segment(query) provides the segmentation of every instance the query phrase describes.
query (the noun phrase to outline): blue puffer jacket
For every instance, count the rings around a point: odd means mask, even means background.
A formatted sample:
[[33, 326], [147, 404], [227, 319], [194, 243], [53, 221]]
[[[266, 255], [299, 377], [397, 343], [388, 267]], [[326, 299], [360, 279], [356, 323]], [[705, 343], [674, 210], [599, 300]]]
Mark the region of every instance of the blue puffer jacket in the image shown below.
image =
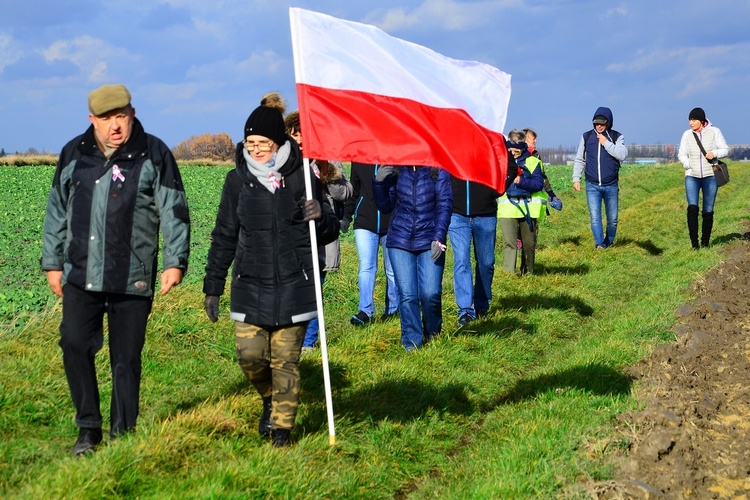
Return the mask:
[[409, 251], [418, 252], [429, 250], [433, 241], [438, 241], [445, 244], [452, 211], [452, 192], [449, 172], [441, 169], [435, 169], [427, 167], [403, 166], [397, 168], [398, 175], [391, 175], [381, 182], [373, 180], [373, 192], [377, 208], [384, 213], [392, 212], [386, 244], [387, 248], [396, 248]]

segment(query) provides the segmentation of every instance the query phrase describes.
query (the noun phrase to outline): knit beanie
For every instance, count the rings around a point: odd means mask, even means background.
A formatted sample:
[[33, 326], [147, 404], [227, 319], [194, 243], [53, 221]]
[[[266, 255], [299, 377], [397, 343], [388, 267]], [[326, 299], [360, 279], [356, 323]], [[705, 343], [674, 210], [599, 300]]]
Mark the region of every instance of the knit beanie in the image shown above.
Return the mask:
[[283, 145], [287, 141], [287, 136], [284, 122], [283, 113], [285, 109], [285, 104], [281, 96], [276, 93], [269, 93], [261, 100], [261, 105], [252, 112], [245, 123], [243, 139], [251, 135], [258, 135], [269, 138], [279, 146]]
[[689, 118], [689, 120], [698, 120], [702, 123], [703, 123], [707, 122], [706, 117], [704, 110], [701, 108], [695, 108], [690, 111]]

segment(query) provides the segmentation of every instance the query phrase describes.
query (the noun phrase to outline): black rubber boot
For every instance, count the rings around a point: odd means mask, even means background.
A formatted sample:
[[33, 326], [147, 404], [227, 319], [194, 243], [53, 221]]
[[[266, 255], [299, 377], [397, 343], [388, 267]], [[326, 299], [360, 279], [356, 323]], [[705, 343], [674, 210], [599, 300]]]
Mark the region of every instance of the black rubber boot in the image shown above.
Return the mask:
[[713, 224], [713, 212], [702, 212], [702, 227], [701, 242], [701, 246], [705, 248], [710, 246], [710, 240]]
[[262, 398], [263, 402], [263, 411], [259, 422], [259, 426], [258, 431], [261, 436], [267, 437], [271, 437], [272, 432], [271, 428], [272, 396]]
[[688, 205], [687, 210], [687, 224], [690, 238], [693, 249], [699, 249], [698, 230], [698, 217], [699, 209], [697, 205]]
[[278, 448], [287, 446], [290, 444], [289, 439], [290, 441], [291, 429], [280, 429], [272, 429], [272, 440], [273, 446]]

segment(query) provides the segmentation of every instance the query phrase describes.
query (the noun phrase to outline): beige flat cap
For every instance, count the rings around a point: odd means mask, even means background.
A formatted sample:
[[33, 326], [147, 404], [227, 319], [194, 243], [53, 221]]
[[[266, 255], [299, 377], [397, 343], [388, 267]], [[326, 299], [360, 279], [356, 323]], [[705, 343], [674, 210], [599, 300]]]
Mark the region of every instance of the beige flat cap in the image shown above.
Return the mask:
[[89, 94], [88, 103], [90, 112], [95, 116], [100, 116], [110, 111], [128, 106], [131, 102], [131, 94], [123, 84], [106, 84], [96, 89]]

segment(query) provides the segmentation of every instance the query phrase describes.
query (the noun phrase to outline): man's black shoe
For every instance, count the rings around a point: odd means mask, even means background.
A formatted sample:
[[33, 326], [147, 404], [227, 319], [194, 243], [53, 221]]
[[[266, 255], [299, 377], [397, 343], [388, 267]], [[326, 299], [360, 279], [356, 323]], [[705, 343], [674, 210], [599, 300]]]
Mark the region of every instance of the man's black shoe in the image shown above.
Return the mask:
[[468, 314], [464, 314], [459, 317], [458, 322], [459, 327], [462, 327], [467, 325], [474, 319]]
[[394, 318], [398, 317], [399, 313], [399, 311], [397, 310], [391, 313], [383, 313], [381, 317], [380, 316], [380, 321], [387, 321]]
[[263, 404], [263, 411], [259, 422], [259, 426], [258, 431], [260, 435], [266, 437], [270, 437], [272, 432], [271, 427], [272, 398], [271, 396], [262, 398]]
[[357, 314], [351, 316], [350, 323], [355, 326], [363, 326], [369, 324], [373, 319], [363, 311], [360, 310]]
[[77, 457], [89, 455], [93, 453], [102, 440], [102, 432], [100, 428], [80, 428], [78, 437], [72, 451], [73, 456]]

